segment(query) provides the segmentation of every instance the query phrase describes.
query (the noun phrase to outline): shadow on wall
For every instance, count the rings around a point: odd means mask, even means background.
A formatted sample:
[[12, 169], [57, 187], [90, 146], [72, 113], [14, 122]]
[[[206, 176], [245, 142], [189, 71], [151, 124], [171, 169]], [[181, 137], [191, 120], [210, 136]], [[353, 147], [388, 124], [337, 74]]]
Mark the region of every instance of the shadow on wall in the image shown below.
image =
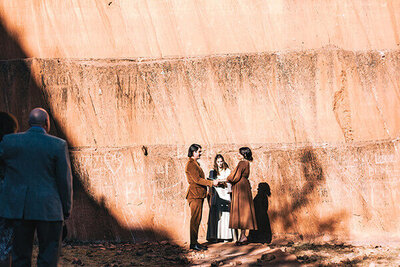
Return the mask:
[[[34, 107], [43, 107], [49, 112], [51, 120], [51, 129], [50, 134], [67, 139], [63, 130], [63, 126], [59, 124], [52, 114], [46, 92], [36, 84], [31, 72], [31, 60], [22, 60], [28, 57], [16, 39], [9, 34], [1, 21], [0, 22], [0, 111], [8, 112], [14, 115], [20, 124], [20, 130], [25, 131], [29, 127], [27, 122], [29, 113]], [[68, 235], [67, 239], [73, 239], [85, 241], [90, 240], [124, 240], [128, 241], [161, 240], [171, 240], [172, 238], [162, 229], [146, 228], [142, 229], [130, 229], [123, 226], [111, 215], [109, 210], [105, 206], [103, 201], [98, 202], [94, 200], [83, 185], [82, 178], [73, 169], [74, 177], [74, 203], [72, 213], [70, 218], [67, 222], [68, 230]]]
[[270, 187], [268, 183], [263, 182], [258, 184], [258, 192], [253, 201], [254, 205], [258, 230], [251, 230], [249, 236], [250, 242], [261, 243], [271, 243], [272, 237], [272, 232], [269, 218], [268, 213], [268, 205], [269, 207], [268, 199], [271, 195]]
[[5, 60], [16, 59], [27, 58], [27, 56], [22, 49], [15, 38], [9, 35], [9, 34], [3, 24], [3, 23], [0, 22], [0, 60]]
[[[318, 206], [321, 202], [321, 198], [317, 190], [319, 188], [327, 181], [323, 171], [323, 168], [312, 148], [308, 147], [301, 151], [299, 161], [300, 159], [302, 175], [305, 182], [300, 191], [294, 192], [292, 201], [279, 205], [280, 209], [270, 212], [270, 215], [272, 222], [278, 221], [282, 223], [284, 228], [284, 232], [294, 232], [307, 237], [313, 237], [326, 234], [335, 234], [339, 227], [342, 221], [346, 219], [345, 213], [341, 212], [333, 214], [327, 217], [320, 218], [314, 214], [310, 214], [305, 217], [300, 214], [302, 210], [313, 205]], [[299, 220], [309, 220], [308, 229], [305, 231], [299, 230], [297, 226], [304, 223]]]

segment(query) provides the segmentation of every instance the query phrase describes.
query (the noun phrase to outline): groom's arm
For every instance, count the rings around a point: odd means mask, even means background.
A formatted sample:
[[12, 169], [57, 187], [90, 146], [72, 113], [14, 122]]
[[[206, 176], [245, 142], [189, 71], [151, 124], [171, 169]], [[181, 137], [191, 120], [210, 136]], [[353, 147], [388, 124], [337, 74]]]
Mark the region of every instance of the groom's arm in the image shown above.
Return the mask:
[[189, 183], [193, 183], [205, 186], [213, 186], [213, 182], [209, 180], [207, 180], [201, 177], [200, 176], [198, 173], [197, 166], [193, 163], [189, 163], [186, 168], [185, 172]]

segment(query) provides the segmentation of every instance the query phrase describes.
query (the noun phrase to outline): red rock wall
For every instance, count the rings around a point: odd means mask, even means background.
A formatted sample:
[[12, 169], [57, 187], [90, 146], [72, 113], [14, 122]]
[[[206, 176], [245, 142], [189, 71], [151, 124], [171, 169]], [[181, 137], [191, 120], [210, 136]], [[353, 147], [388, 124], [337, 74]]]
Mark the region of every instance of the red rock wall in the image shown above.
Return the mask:
[[[254, 150], [251, 177], [254, 195], [259, 182], [268, 182], [272, 192], [269, 211], [274, 234], [294, 233], [311, 238], [324, 235], [353, 240], [368, 238], [372, 235], [395, 236], [399, 234], [398, 223], [399, 155], [398, 151], [399, 119], [398, 77], [400, 69], [398, 52], [372, 52], [358, 53], [326, 48], [320, 50], [279, 54], [260, 54], [143, 61], [121, 60], [66, 60], [42, 59], [5, 61], [1, 64], [4, 101], [0, 108], [12, 111], [22, 120], [35, 105], [43, 105], [51, 111], [56, 134], [66, 137], [69, 141], [78, 191], [73, 214], [70, 223], [70, 237], [78, 239], [129, 239], [138, 240], [158, 238], [188, 239], [189, 210], [184, 198], [187, 186], [184, 170], [188, 145], [194, 142], [202, 144], [206, 151], [202, 163], [206, 174], [212, 165], [212, 159], [216, 153], [223, 153], [232, 168], [237, 162], [237, 150], [242, 145], [248, 145]], [[207, 208], [201, 229], [206, 228]]]
[[[187, 186], [184, 170], [188, 145], [199, 142], [206, 150], [201, 164], [207, 174], [216, 153], [223, 153], [232, 169], [237, 162], [236, 154], [239, 146], [248, 145], [253, 149], [255, 159], [251, 166], [251, 180], [254, 195], [259, 182], [268, 182], [272, 191], [269, 213], [274, 234], [295, 234], [308, 238], [321, 237], [377, 242], [383, 239], [400, 237], [399, 221], [399, 159], [400, 106], [399, 21], [400, 2], [394, 1], [281, 1], [204, 1], [201, 5], [194, 1], [98, 1], [0, 1], [0, 109], [15, 113], [25, 131], [27, 115], [32, 108], [42, 106], [50, 111], [52, 119], [52, 133], [67, 139], [70, 146], [75, 178], [74, 210], [69, 223], [69, 238], [84, 240], [135, 240], [172, 239], [188, 242], [189, 210], [184, 198]], [[200, 234], [205, 237], [207, 210], [206, 204]]]
[[144, 145], [176, 145], [197, 142], [204, 144], [239, 143], [297, 143], [366, 141], [398, 138], [400, 130], [400, 100], [398, 96], [398, 81], [400, 77], [400, 55], [397, 51], [357, 53], [335, 49], [326, 48], [315, 51], [265, 54], [256, 54], [145, 61], [119, 60], [32, 60], [32, 67], [35, 73], [34, 78], [44, 90], [46, 98], [55, 110], [63, 110], [53, 115], [64, 124], [72, 117], [79, 118], [73, 127], [66, 127], [65, 132], [73, 146], [129, 146], [133, 144]]
[[398, 49], [400, 45], [400, 2], [395, 0], [305, 0], [301, 1], [285, 0], [264, 1], [214, 0], [195, 1], [169, 0], [165, 1], [151, 0], [55, 0], [13, 1], [1, 0], [0, 5], [0, 15], [10, 34], [18, 40], [28, 57], [51, 58], [96, 58], [177, 57], [237, 53], [251, 53], [316, 49], [329, 45], [333, 45], [352, 51], [379, 49]]

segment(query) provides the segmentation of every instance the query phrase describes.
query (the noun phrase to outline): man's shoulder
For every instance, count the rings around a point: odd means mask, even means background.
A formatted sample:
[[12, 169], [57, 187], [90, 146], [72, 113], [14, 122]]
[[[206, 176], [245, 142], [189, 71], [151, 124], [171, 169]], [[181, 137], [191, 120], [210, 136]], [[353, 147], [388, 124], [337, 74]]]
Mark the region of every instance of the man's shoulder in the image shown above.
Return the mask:
[[197, 161], [191, 158], [189, 158], [187, 162], [187, 165], [197, 165], [196, 162]]
[[25, 132], [21, 132], [19, 133], [15, 133], [7, 134], [3, 136], [3, 140], [6, 139], [18, 138], [24, 134], [25, 134]]
[[189, 159], [186, 164], [186, 170], [194, 168], [198, 167], [197, 166], [194, 160], [190, 159]]
[[44, 137], [46, 139], [46, 143], [55, 149], [59, 150], [60, 149], [64, 149], [67, 143], [66, 140], [63, 139], [49, 134], [45, 134]]
[[37, 140], [40, 143], [46, 143], [46, 145], [55, 146], [64, 146], [66, 143], [67, 142], [63, 139], [52, 135], [47, 133], [42, 133], [38, 134], [34, 132], [30, 132], [29, 130], [27, 131], [19, 134], [21, 135], [17, 138], [20, 138], [27, 141], [33, 139]]
[[10, 134], [4, 135], [2, 139], [2, 143], [13, 142], [11, 141], [17, 140], [23, 137], [24, 133], [14, 133]]
[[[18, 139], [29, 139], [33, 137], [29, 131], [25, 131], [27, 132], [22, 132], [18, 133], [8, 134], [3, 136], [3, 141], [6, 141]], [[61, 144], [65, 144], [66, 142], [67, 141], [63, 139], [46, 133], [42, 135], [42, 137], [53, 141]]]
[[46, 137], [57, 143], [61, 144], [65, 144], [66, 142], [67, 141], [59, 137], [53, 136], [55, 135], [45, 134]]

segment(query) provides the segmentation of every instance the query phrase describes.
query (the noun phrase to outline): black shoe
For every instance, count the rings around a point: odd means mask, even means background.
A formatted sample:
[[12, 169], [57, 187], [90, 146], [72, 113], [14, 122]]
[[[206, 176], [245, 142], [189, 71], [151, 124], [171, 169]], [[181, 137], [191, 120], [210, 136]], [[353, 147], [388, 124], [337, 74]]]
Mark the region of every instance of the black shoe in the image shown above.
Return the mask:
[[199, 251], [204, 250], [198, 245], [200, 244], [190, 244], [190, 249], [197, 251]]
[[197, 246], [198, 246], [202, 249], [204, 250], [208, 250], [208, 247], [206, 245], [200, 244], [198, 242]]

